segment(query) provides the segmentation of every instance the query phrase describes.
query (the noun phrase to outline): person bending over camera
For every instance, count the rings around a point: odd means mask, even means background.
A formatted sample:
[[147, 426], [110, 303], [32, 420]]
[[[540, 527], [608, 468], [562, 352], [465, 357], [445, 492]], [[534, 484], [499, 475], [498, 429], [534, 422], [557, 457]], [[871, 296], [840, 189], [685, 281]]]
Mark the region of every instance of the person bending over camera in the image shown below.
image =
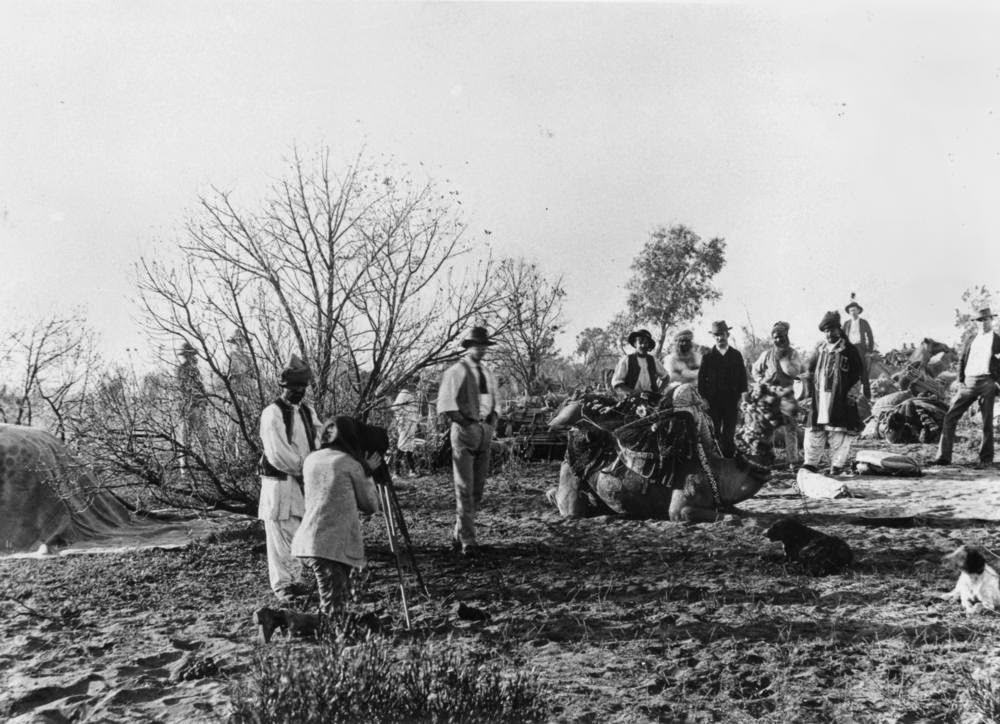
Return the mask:
[[350, 592], [349, 576], [352, 568], [362, 568], [366, 562], [359, 513], [371, 514], [377, 511], [379, 497], [370, 471], [381, 463], [378, 453], [365, 460], [361, 451], [360, 432], [357, 421], [349, 417], [340, 416], [324, 424], [320, 436], [320, 448], [307, 456], [303, 465], [304, 487], [304, 516], [292, 542], [292, 551], [315, 576], [318, 590], [320, 611], [324, 616], [333, 617], [343, 612]]

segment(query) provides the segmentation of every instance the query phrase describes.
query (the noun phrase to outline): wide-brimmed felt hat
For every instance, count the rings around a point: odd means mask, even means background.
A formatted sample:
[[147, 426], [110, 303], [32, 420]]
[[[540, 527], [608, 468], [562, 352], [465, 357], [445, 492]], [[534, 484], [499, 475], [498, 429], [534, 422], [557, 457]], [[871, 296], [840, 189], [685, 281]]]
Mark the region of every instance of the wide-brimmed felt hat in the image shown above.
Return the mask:
[[627, 340], [629, 345], [636, 347], [636, 343], [639, 338], [645, 338], [652, 344], [655, 346], [655, 341], [649, 331], [645, 329], [640, 329], [632, 332], [628, 335]]
[[985, 307], [978, 310], [978, 316], [974, 317], [972, 321], [982, 321], [986, 319], [990, 319], [995, 317], [997, 315], [994, 315], [989, 307]]
[[841, 319], [838, 311], [833, 310], [825, 313], [819, 324], [819, 330], [824, 331], [831, 328], [841, 328]]
[[859, 313], [863, 313], [863, 307], [857, 302], [856, 298], [856, 294], [852, 292], [850, 300], [845, 307], [845, 312], [850, 313], [851, 307], [856, 307]]
[[310, 367], [300, 358], [293, 353], [286, 368], [281, 372], [279, 385], [283, 387], [306, 387], [312, 382], [313, 374]]
[[188, 341], [184, 341], [180, 349], [179, 354], [184, 357], [193, 356], [197, 356], [197, 351]]
[[712, 335], [727, 333], [732, 329], [724, 320], [717, 320], [712, 323], [710, 331]]
[[468, 348], [474, 346], [492, 346], [496, 343], [490, 340], [486, 328], [480, 326], [476, 326], [471, 329], [468, 337], [461, 342], [462, 348]]

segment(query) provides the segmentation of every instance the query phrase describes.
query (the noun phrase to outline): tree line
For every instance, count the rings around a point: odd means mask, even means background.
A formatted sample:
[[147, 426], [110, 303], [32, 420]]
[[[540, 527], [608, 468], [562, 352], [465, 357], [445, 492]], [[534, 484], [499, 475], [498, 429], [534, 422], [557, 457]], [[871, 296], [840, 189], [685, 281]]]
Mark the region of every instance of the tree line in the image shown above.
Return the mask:
[[94, 334], [82, 314], [57, 315], [5, 330], [0, 347], [5, 382], [0, 389], [0, 418], [8, 423], [44, 426], [64, 440], [93, 467], [112, 490], [144, 489], [147, 502], [253, 513], [256, 505], [259, 412], [274, 398], [279, 371], [294, 352], [316, 372], [311, 397], [320, 416], [345, 413], [384, 422], [385, 402], [414, 373], [434, 377], [458, 354], [460, 340], [472, 325], [485, 325], [499, 342], [490, 357], [510, 394], [528, 395], [600, 383], [602, 372], [617, 360], [628, 332], [639, 325], [653, 329], [662, 350], [669, 331], [699, 316], [703, 303], [719, 298], [711, 280], [725, 264], [725, 240], [703, 240], [687, 226], [654, 227], [632, 264], [627, 305], [604, 326], [582, 330], [572, 355], [560, 355], [556, 339], [566, 324], [564, 279], [526, 259], [495, 257], [489, 245], [469, 232], [458, 190], [433, 179], [419, 179], [391, 162], [372, 162], [362, 154], [342, 166], [332, 165], [328, 151], [305, 158], [294, 152], [283, 175], [254, 203], [241, 203], [231, 191], [215, 188], [198, 198], [179, 235], [159, 255], [136, 263], [136, 307], [156, 359], [151, 369], [122, 360], [101, 361]]

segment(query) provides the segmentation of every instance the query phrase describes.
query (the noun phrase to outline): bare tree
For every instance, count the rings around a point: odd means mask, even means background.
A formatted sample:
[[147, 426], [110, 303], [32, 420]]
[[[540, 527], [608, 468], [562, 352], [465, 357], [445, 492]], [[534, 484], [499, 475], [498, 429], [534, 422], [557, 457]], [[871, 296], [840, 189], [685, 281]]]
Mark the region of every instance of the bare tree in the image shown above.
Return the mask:
[[552, 279], [545, 277], [536, 264], [520, 259], [505, 259], [496, 268], [496, 283], [505, 300], [505, 309], [499, 321], [499, 344], [493, 356], [527, 394], [539, 394], [545, 363], [556, 360], [555, 336], [563, 326], [562, 306], [565, 295], [561, 276]]
[[[173, 365], [176, 351], [189, 342], [205, 380], [204, 415], [211, 437], [219, 440], [208, 454], [184, 450], [185, 470], [205, 499], [234, 495], [222, 468], [238, 467], [260, 455], [256, 428], [260, 412], [274, 394], [280, 370], [294, 352], [314, 369], [313, 401], [320, 415], [351, 413], [366, 416], [388, 391], [413, 372], [436, 365], [457, 354], [457, 341], [471, 324], [498, 316], [504, 299], [492, 280], [492, 259], [471, 260], [456, 192], [358, 157], [338, 173], [325, 152], [307, 162], [296, 153], [290, 161], [288, 174], [273, 185], [263, 202], [249, 209], [239, 205], [231, 192], [215, 189], [202, 197], [186, 224], [177, 260], [143, 260], [138, 267], [139, 297], [146, 326], [161, 345], [163, 365]], [[141, 472], [160, 471], [160, 484], [175, 484], [167, 473], [175, 463], [175, 450], [185, 447], [173, 422], [151, 411], [141, 420], [122, 419], [124, 434], [174, 437], [156, 452], [158, 463]]]
[[5, 352], [2, 356], [11, 381], [8, 397], [14, 408], [9, 414], [5, 411], [4, 417], [14, 424], [22, 425], [43, 424], [65, 441], [69, 417], [73, 415], [99, 365], [99, 359], [95, 347], [95, 336], [82, 314], [76, 313], [65, 316], [55, 314], [27, 324], [8, 332], [4, 344]]

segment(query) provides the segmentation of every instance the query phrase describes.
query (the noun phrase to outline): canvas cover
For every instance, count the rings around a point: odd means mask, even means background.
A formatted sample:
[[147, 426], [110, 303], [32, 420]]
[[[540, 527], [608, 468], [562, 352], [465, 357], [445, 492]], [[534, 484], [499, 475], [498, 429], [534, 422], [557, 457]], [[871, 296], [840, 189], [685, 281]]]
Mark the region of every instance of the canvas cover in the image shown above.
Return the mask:
[[41, 544], [60, 545], [114, 535], [123, 527], [133, 525], [129, 513], [117, 498], [98, 489], [89, 471], [76, 460], [59, 440], [47, 432], [29, 427], [0, 424], [0, 553], [34, 550]]

